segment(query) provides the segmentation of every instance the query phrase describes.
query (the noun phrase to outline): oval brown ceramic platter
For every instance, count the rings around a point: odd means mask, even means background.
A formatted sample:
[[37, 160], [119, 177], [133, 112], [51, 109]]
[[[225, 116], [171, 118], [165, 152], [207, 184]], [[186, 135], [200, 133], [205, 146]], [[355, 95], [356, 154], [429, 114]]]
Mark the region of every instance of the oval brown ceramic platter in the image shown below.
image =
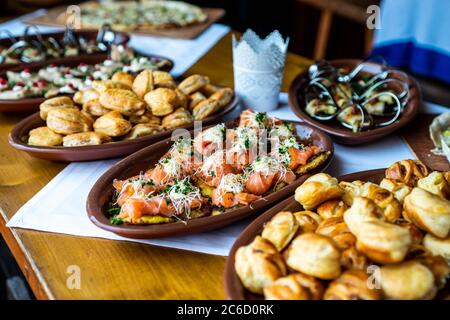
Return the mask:
[[[106, 216], [105, 212], [114, 192], [112, 185], [114, 179], [123, 179], [140, 173], [153, 165], [166, 153], [173, 143], [170, 138], [155, 144], [135, 153], [119, 162], [98, 179], [89, 194], [87, 200], [87, 210], [90, 220], [98, 227], [125, 237], [146, 239], [180, 235], [202, 232], [223, 227], [253, 214], [261, 212], [294, 192], [295, 188], [303, 182], [310, 174], [325, 170], [333, 156], [333, 145], [329, 137], [324, 133], [306, 124], [293, 122], [297, 130], [297, 135], [320, 147], [325, 151], [331, 151], [328, 159], [320, 166], [310, 173], [299, 177], [291, 184], [258, 200], [252, 202], [250, 206], [246, 206], [231, 210], [221, 215], [203, 217], [190, 220], [185, 223], [177, 222], [155, 225], [112, 225]], [[235, 121], [228, 121], [226, 126], [231, 125]]]
[[[294, 212], [303, 210], [302, 206], [292, 196], [265, 212], [252, 222], [238, 237], [232, 247], [226, 261], [224, 276], [224, 285], [227, 298], [234, 300], [260, 300], [265, 298], [261, 295], [254, 294], [245, 289], [235, 271], [235, 255], [237, 250], [241, 247], [250, 244], [256, 236], [261, 234], [264, 226], [271, 218], [281, 211], [289, 211]], [[385, 175], [386, 168], [357, 172], [337, 177], [338, 181], [344, 181], [351, 182], [357, 180], [372, 182], [379, 184]], [[450, 296], [450, 284], [448, 281], [446, 286], [440, 290], [436, 299], [448, 299]]]
[[[39, 111], [19, 122], [9, 134], [9, 144], [15, 149], [26, 152], [33, 157], [56, 161], [88, 161], [118, 157], [128, 155], [154, 143], [170, 137], [174, 130], [182, 128], [189, 130], [193, 129], [194, 125], [185, 126], [165, 131], [131, 140], [123, 141], [118, 141], [92, 146], [68, 147], [58, 146], [54, 147], [32, 146], [27, 143], [29, 131], [35, 128], [46, 125], [45, 121], [41, 119]], [[229, 103], [222, 111], [203, 120], [203, 125], [208, 125], [233, 118], [238, 111], [239, 98], [235, 96], [232, 102]]]
[[[22, 70], [28, 67], [31, 71], [35, 71], [47, 65], [51, 64], [62, 65], [72, 67], [79, 65], [81, 63], [85, 63], [91, 65], [99, 63], [105, 60], [107, 57], [106, 53], [86, 55], [65, 58], [53, 59], [51, 61], [47, 60], [42, 62], [38, 62], [30, 64], [22, 65], [17, 66], [0, 70], [0, 77], [4, 77], [7, 71], [15, 71]], [[0, 99], [0, 112], [7, 113], [11, 113], [34, 112], [39, 110], [39, 105], [48, 98], [41, 97], [31, 97], [33, 98], [28, 98], [13, 100], [6, 100]], [[168, 61], [167, 67], [163, 68], [162, 71], [170, 71], [173, 67], [173, 61], [167, 58], [158, 56], [145, 54], [135, 51], [139, 55], [151, 58], [163, 59]]]
[[[98, 53], [87, 54], [87, 53], [74, 56], [63, 57], [59, 58], [50, 58], [43, 61], [39, 61], [31, 63], [6, 63], [0, 64], [0, 71], [11, 68], [19, 67], [24, 68], [37, 63], [44, 63], [49, 64], [54, 63], [63, 64], [64, 62], [77, 61], [84, 61], [84, 59], [89, 59], [89, 57], [97, 57], [97, 59], [106, 59], [107, 55], [106, 53], [96, 52]], [[82, 30], [74, 31], [75, 36], [79, 37], [80, 36], [84, 38], [89, 41], [96, 41], [98, 33], [97, 31]], [[114, 31], [116, 37], [114, 40], [114, 44], [127, 44], [130, 38], [128, 34], [124, 32], [120, 32]], [[59, 32], [41, 33], [40, 34], [41, 39], [45, 40], [51, 37], [59, 41], [63, 39], [65, 32], [60, 30]], [[11, 44], [11, 40], [8, 38], [2, 38], [0, 41], [0, 47], [7, 46]], [[34, 40], [38, 40], [38, 37], [35, 35], [28, 35], [27, 38], [30, 41]], [[12, 38], [17, 41], [23, 37], [21, 36], [17, 36]]]
[[[312, 118], [304, 111], [305, 105], [303, 94], [304, 90], [309, 79], [308, 72], [308, 67], [295, 78], [291, 84], [289, 90], [289, 104], [294, 113], [303, 121], [328, 133], [336, 142], [351, 145], [361, 144], [376, 140], [385, 136], [401, 128], [414, 119], [419, 109], [421, 102], [421, 93], [417, 81], [412, 77], [408, 75], [408, 81], [410, 93], [409, 101], [403, 112], [398, 120], [392, 124], [384, 127], [372, 129], [360, 132], [353, 132], [349, 129], [345, 128], [335, 120], [321, 122]], [[362, 62], [361, 60], [351, 59], [343, 59], [341, 60], [333, 60], [329, 62], [335, 67], [347, 67], [352, 69]], [[362, 73], [366, 75], [371, 75], [376, 74], [384, 70], [382, 65], [374, 62], [367, 62]]]

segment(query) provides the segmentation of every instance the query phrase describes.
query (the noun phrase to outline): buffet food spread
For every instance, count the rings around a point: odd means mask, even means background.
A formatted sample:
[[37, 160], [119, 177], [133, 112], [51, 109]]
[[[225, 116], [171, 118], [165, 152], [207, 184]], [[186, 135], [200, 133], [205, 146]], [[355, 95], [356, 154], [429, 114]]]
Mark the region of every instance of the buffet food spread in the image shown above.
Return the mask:
[[[179, 138], [156, 164], [140, 174], [123, 180], [115, 180], [113, 184], [116, 191], [108, 211], [111, 223], [150, 224], [184, 221], [205, 216], [226, 214], [230, 210], [243, 206], [248, 206], [253, 202], [294, 182], [298, 177], [316, 168], [325, 162], [330, 155], [330, 151], [322, 150], [318, 146], [302, 144], [292, 125], [275, 118], [270, 118], [265, 113], [245, 110], [241, 114], [236, 126], [228, 128], [222, 123], [204, 130], [193, 138]], [[266, 153], [258, 153], [258, 147], [267, 134], [273, 142]]]
[[297, 212], [281, 211], [271, 218], [251, 243], [238, 249], [235, 256], [235, 270], [244, 287], [251, 293], [262, 295], [267, 299], [339, 300], [360, 299], [366, 300], [391, 299], [434, 299], [445, 286], [450, 272], [449, 262], [450, 256], [450, 172], [431, 171], [419, 160], [404, 160], [395, 163], [385, 171], [384, 178], [378, 183], [358, 180], [354, 181], [341, 181], [325, 173], [315, 174], [295, 190], [295, 199], [304, 209]]

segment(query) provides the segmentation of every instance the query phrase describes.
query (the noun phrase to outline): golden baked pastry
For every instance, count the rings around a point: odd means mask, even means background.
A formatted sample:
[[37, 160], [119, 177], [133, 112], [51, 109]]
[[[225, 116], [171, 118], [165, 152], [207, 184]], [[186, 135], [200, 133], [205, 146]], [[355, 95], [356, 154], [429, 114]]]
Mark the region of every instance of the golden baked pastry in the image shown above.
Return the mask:
[[340, 263], [343, 268], [348, 269], [354, 269], [366, 271], [369, 264], [370, 263], [367, 257], [363, 254], [357, 250], [355, 246], [352, 246], [341, 252], [341, 256]]
[[355, 181], [351, 182], [341, 181], [340, 183], [339, 181], [339, 186], [344, 190], [344, 194], [342, 197], [342, 199], [347, 206], [351, 206], [355, 197], [361, 196], [361, 195], [363, 188], [364, 182], [360, 181]]
[[407, 186], [405, 183], [394, 181], [396, 180], [388, 179], [384, 178], [380, 183], [380, 187], [381, 187], [393, 193], [397, 200], [403, 205], [404, 199], [412, 190], [412, 187]]
[[91, 100], [100, 98], [99, 97], [99, 93], [94, 89], [85, 89], [87, 90], [78, 91], [74, 94], [73, 99], [74, 102], [78, 104], [82, 105], [88, 101]]
[[400, 226], [406, 229], [410, 232], [412, 240], [412, 245], [420, 244], [422, 242], [424, 235], [422, 231], [416, 226], [412, 223], [403, 219], [400, 219], [395, 222], [395, 224]]
[[324, 290], [323, 285], [320, 280], [302, 273], [296, 273], [280, 278], [276, 280], [266, 287], [264, 289], [264, 295], [266, 300], [321, 300]]
[[158, 125], [161, 123], [161, 119], [158, 117], [152, 114], [151, 111], [146, 111], [143, 115], [135, 116], [131, 116], [129, 117], [129, 121], [133, 124], [147, 123], [151, 124]]
[[162, 131], [164, 129], [159, 125], [158, 125], [147, 123], [142, 123], [134, 126], [131, 130], [124, 138], [124, 140], [130, 140], [138, 138], [143, 136], [150, 135], [157, 133]]
[[61, 108], [50, 110], [47, 115], [47, 126], [53, 131], [60, 134], [70, 134], [82, 132], [90, 131], [92, 127], [92, 122], [79, 110], [76, 108], [71, 107], [67, 108]]
[[442, 172], [433, 171], [427, 176], [418, 180], [417, 187], [428, 191], [434, 194], [444, 198], [448, 200], [450, 196], [450, 186]]
[[321, 279], [328, 280], [337, 278], [341, 272], [340, 261], [340, 252], [332, 240], [328, 237], [313, 233], [304, 233], [295, 238], [285, 252], [286, 264], [292, 269]]
[[191, 114], [186, 109], [182, 108], [178, 108], [178, 109], [173, 112], [173, 113], [168, 115], [163, 118], [161, 123], [163, 127], [170, 129], [179, 127], [191, 124], [193, 121]]
[[405, 198], [403, 216], [409, 221], [410, 221], [420, 228], [440, 238], [445, 238], [449, 235], [450, 227], [450, 201], [447, 200], [421, 188], [414, 188], [410, 194]]
[[359, 270], [348, 270], [340, 275], [340, 277], [330, 283], [324, 294], [324, 300], [381, 300], [381, 291], [378, 289], [369, 287], [368, 284], [369, 275], [365, 271]]
[[446, 238], [440, 238], [436, 237], [431, 234], [426, 234], [423, 240], [423, 244], [432, 254], [442, 256], [450, 265], [450, 236]]
[[220, 109], [221, 108], [219, 102], [216, 100], [208, 99], [203, 101], [202, 101], [196, 105], [192, 111], [195, 120], [202, 120], [208, 117], [213, 114], [217, 113]]
[[324, 219], [335, 217], [341, 217], [345, 214], [344, 213], [348, 208], [348, 207], [342, 200], [338, 200], [334, 199], [336, 200], [330, 200], [323, 203], [319, 206], [317, 208], [317, 213]]
[[91, 99], [85, 102], [82, 107], [82, 110], [93, 116], [99, 117], [109, 112], [110, 112], [110, 110], [104, 107], [103, 107], [98, 98], [94, 98], [96, 99]]
[[245, 288], [254, 293], [261, 294], [263, 293], [263, 288], [268, 286], [277, 279], [286, 275], [287, 273], [287, 269], [282, 257], [273, 244], [269, 241], [259, 236], [257, 236], [249, 245], [241, 247], [236, 251], [235, 260], [235, 270]]
[[173, 78], [168, 72], [154, 70], [152, 74], [153, 76], [153, 82], [155, 87], [158, 88], [164, 88], [175, 89], [177, 86]]
[[199, 92], [194, 92], [194, 93], [190, 95], [189, 109], [191, 110], [199, 103], [207, 99], [204, 94], [198, 91]]
[[178, 101], [178, 97], [175, 91], [171, 89], [165, 88], [158, 88], [158, 89], [148, 92], [144, 97], [145, 102], [148, 104], [152, 113], [157, 116], [164, 116], [169, 114], [173, 112], [173, 111], [177, 106]]
[[99, 100], [103, 107], [112, 110], [118, 111], [123, 114], [127, 116], [140, 115], [144, 114], [145, 110], [145, 103], [133, 92], [129, 90], [119, 89], [107, 89], [101, 92]]
[[224, 89], [220, 89], [211, 95], [208, 99], [212, 100], [216, 100], [219, 104], [219, 107], [222, 108], [229, 104], [232, 100], [234, 95], [234, 91], [230, 88], [222, 88]]
[[415, 261], [419, 262], [428, 268], [433, 274], [435, 281], [435, 285], [439, 288], [444, 288], [446, 281], [450, 274], [450, 267], [446, 260], [443, 256], [439, 255], [435, 255], [425, 247], [421, 245], [416, 245], [411, 248], [409, 253], [407, 259], [411, 259]]
[[90, 132], [85, 132], [72, 134], [68, 135], [63, 138], [63, 146], [68, 147], [85, 146], [94, 145], [98, 145], [113, 141], [110, 137], [102, 133], [89, 131]]
[[219, 90], [217, 86], [210, 84], [208, 84], [204, 86], [200, 89], [200, 92], [204, 94], [207, 98], [211, 96], [213, 94]]
[[111, 80], [117, 82], [121, 83], [128, 87], [128, 88], [132, 88], [134, 80], [134, 76], [132, 74], [122, 71], [118, 71], [112, 75]]
[[196, 74], [188, 77], [181, 82], [178, 86], [179, 89], [184, 93], [188, 95], [201, 89], [205, 86], [209, 84], [209, 78], [205, 76]]
[[146, 94], [154, 89], [153, 75], [153, 71], [148, 69], [145, 69], [138, 74], [134, 80], [132, 86], [132, 90], [136, 93], [139, 98], [143, 99], [145, 95]]
[[338, 186], [338, 182], [337, 179], [325, 173], [319, 173], [310, 177], [301, 185], [296, 189], [295, 194], [295, 200], [299, 202], [306, 210], [310, 210], [315, 208], [324, 202], [328, 200], [340, 198], [344, 194], [344, 190]]
[[47, 115], [49, 111], [54, 109], [61, 108], [73, 107], [76, 108], [71, 98], [66, 96], [59, 96], [61, 97], [56, 97], [48, 99], [41, 103], [39, 107], [40, 107], [40, 116], [43, 120], [47, 120]]
[[419, 160], [404, 160], [396, 162], [387, 169], [386, 168], [385, 177], [391, 179], [395, 181], [404, 183], [411, 187], [415, 187], [418, 180], [428, 175], [429, 171], [427, 167]]
[[40, 146], [58, 146], [62, 144], [63, 140], [63, 136], [59, 134], [54, 132], [47, 127], [39, 127], [34, 129], [30, 130], [29, 134], [28, 143], [29, 145]]
[[106, 135], [112, 137], [122, 136], [127, 134], [132, 128], [132, 126], [130, 122], [123, 118], [120, 112], [116, 111], [110, 111], [110, 112], [100, 117], [95, 121], [93, 126], [95, 131]]
[[95, 80], [93, 81], [92, 82], [92, 88], [101, 94], [104, 91], [110, 89], [114, 89], [131, 90], [131, 88], [127, 85], [123, 84], [123, 83], [111, 80]]
[[314, 232], [322, 221], [322, 219], [319, 215], [314, 212], [307, 210], [303, 210], [305, 211], [301, 211], [294, 213], [294, 217], [295, 217], [299, 225], [302, 232]]
[[357, 238], [356, 246], [357, 250], [365, 254], [373, 261], [383, 264], [400, 262], [404, 259], [412, 242], [411, 234], [408, 230], [399, 226], [384, 221], [384, 217], [381, 211], [371, 199], [360, 197], [356, 197], [353, 201], [353, 205], [344, 213], [344, 220], [350, 230]]
[[265, 225], [261, 235], [264, 238], [268, 240], [280, 251], [284, 249], [290, 242], [296, 233], [299, 227], [297, 220], [291, 212], [283, 211], [278, 213], [270, 219], [270, 221]]
[[387, 299], [406, 300], [433, 299], [437, 291], [437, 290], [433, 273], [428, 268], [416, 261], [409, 261], [394, 265], [382, 266], [379, 273], [375, 272], [374, 275], [381, 287], [384, 295]]
[[189, 103], [189, 96], [185, 94], [180, 90], [177, 88], [176, 87], [175, 92], [177, 96], [177, 106], [181, 107], [182, 108], [188, 109]]
[[345, 250], [355, 245], [356, 239], [354, 235], [350, 231], [343, 219], [343, 217], [332, 217], [328, 218], [321, 222], [315, 232], [322, 235], [326, 236], [332, 239], [336, 245], [340, 250]]
[[371, 182], [367, 182], [363, 185], [360, 196], [366, 197], [373, 200], [383, 211], [384, 216], [388, 222], [393, 222], [400, 218], [402, 209], [400, 202], [395, 198], [394, 194], [387, 190]]

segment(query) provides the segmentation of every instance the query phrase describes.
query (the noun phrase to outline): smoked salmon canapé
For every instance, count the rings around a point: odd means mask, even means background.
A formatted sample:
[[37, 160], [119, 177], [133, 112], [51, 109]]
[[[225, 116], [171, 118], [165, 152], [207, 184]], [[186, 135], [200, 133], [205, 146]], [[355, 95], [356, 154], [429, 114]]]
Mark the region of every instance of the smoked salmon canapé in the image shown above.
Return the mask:
[[312, 139], [297, 132], [303, 125], [268, 117], [266, 113], [244, 110], [236, 121], [208, 127], [199, 133], [188, 137], [181, 137], [172, 143], [157, 162], [149, 165], [148, 169], [126, 179], [117, 179], [113, 181], [114, 194], [107, 211], [111, 224], [156, 224], [176, 222], [183, 222], [202, 217], [226, 214], [232, 210], [245, 206], [252, 208], [252, 203], [295, 183], [301, 176], [322, 166], [331, 157], [332, 147], [328, 148], [314, 144]]

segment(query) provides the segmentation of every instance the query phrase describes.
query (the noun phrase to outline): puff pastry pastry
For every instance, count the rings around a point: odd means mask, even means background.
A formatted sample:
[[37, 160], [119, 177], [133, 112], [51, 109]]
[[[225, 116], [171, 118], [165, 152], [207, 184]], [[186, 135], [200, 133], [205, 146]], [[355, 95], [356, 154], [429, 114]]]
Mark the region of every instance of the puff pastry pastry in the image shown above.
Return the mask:
[[358, 180], [358, 181], [349, 182], [343, 181], [339, 182], [339, 186], [345, 191], [343, 197], [342, 195], [342, 199], [347, 206], [351, 206], [355, 197], [361, 196], [363, 188], [364, 182]]
[[373, 200], [383, 211], [384, 216], [388, 222], [393, 222], [400, 218], [402, 210], [400, 202], [395, 198], [394, 194], [387, 190], [375, 184], [370, 182], [366, 182], [363, 186], [361, 192], [361, 196], [366, 197]]
[[178, 109], [173, 112], [173, 113], [168, 115], [163, 118], [161, 123], [163, 127], [170, 129], [179, 127], [191, 124], [193, 121], [191, 114], [186, 109], [182, 108], [178, 108]]
[[158, 89], [148, 92], [144, 97], [145, 102], [148, 104], [152, 113], [157, 116], [164, 116], [169, 114], [173, 112], [177, 105], [178, 97], [175, 91], [171, 89], [165, 88], [158, 88]]
[[301, 185], [296, 189], [295, 194], [295, 200], [299, 202], [306, 210], [310, 210], [315, 208], [327, 200], [336, 199], [340, 198], [344, 194], [344, 190], [340, 187], [339, 187], [337, 179], [325, 173], [320, 173], [310, 177]]
[[341, 200], [330, 200], [321, 204], [316, 210], [319, 215], [320, 216], [324, 219], [335, 217], [341, 217], [345, 214], [344, 213], [348, 208], [348, 206]]
[[433, 171], [427, 176], [418, 180], [417, 185], [418, 187], [428, 191], [432, 193], [448, 200], [450, 196], [450, 186], [442, 172]]
[[318, 234], [310, 233], [305, 233], [296, 237], [292, 242], [285, 253], [286, 260], [287, 264], [291, 269], [325, 280], [335, 279], [339, 276], [341, 271], [340, 262], [340, 253], [338, 249], [330, 238]]
[[112, 75], [111, 80], [117, 82], [118, 82], [123, 84], [129, 88], [132, 88], [134, 80], [134, 76], [126, 72], [120, 71], [117, 72]]
[[126, 135], [132, 128], [132, 126], [130, 122], [123, 118], [120, 112], [116, 111], [110, 111], [110, 112], [100, 117], [95, 121], [93, 125], [95, 132], [101, 133], [111, 137], [114, 137]]
[[93, 145], [98, 145], [113, 141], [110, 137], [102, 133], [89, 131], [90, 132], [85, 132], [68, 135], [63, 138], [63, 146], [68, 147], [86, 146]]
[[232, 101], [234, 95], [234, 91], [230, 88], [222, 88], [224, 89], [220, 89], [214, 93], [208, 98], [211, 100], [216, 100], [219, 104], [220, 108], [222, 108], [224, 107]]
[[429, 171], [427, 167], [419, 160], [403, 160], [395, 163], [388, 168], [385, 173], [385, 178], [391, 179], [395, 181], [404, 183], [411, 187], [415, 187], [418, 180], [428, 175]]
[[344, 213], [344, 220], [350, 230], [357, 238], [356, 246], [357, 250], [365, 254], [372, 260], [381, 264], [396, 263], [402, 261], [405, 257], [412, 242], [411, 234], [408, 230], [399, 226], [384, 221], [384, 217], [379, 209], [373, 201], [367, 198], [357, 197], [353, 200], [353, 205]]
[[28, 143], [29, 145], [40, 146], [58, 146], [62, 144], [63, 140], [63, 136], [59, 134], [54, 132], [47, 127], [39, 127], [34, 129], [30, 130], [29, 134]]
[[88, 101], [94, 99], [98, 99], [99, 97], [99, 93], [94, 89], [85, 89], [87, 90], [78, 91], [74, 94], [73, 99], [74, 102], [78, 104], [82, 105]]
[[239, 277], [245, 288], [254, 293], [263, 294], [263, 288], [268, 286], [277, 279], [286, 275], [287, 273], [287, 269], [282, 256], [271, 242], [259, 236], [257, 236], [250, 245], [241, 247], [236, 251], [235, 260], [235, 269]]
[[220, 106], [219, 101], [210, 99], [205, 99], [207, 100], [202, 101], [196, 105], [192, 111], [195, 120], [202, 120], [219, 111], [221, 107]]
[[181, 82], [178, 86], [179, 89], [184, 93], [188, 95], [201, 89], [205, 86], [209, 84], [209, 78], [205, 76], [196, 74], [188, 77]]
[[123, 84], [123, 83], [111, 80], [94, 80], [91, 85], [93, 89], [100, 93], [101, 93], [106, 90], [110, 89], [114, 89], [131, 90], [131, 88], [127, 85]]
[[209, 97], [216, 92], [217, 92], [218, 89], [219, 88], [211, 84], [208, 84], [204, 86], [200, 89], [200, 92], [204, 94], [207, 98]]
[[421, 188], [414, 188], [410, 194], [405, 198], [403, 216], [409, 221], [410, 221], [420, 228], [440, 238], [445, 238], [449, 235], [450, 227], [450, 201], [447, 200]]
[[381, 187], [393, 193], [397, 200], [402, 204], [403, 204], [405, 198], [412, 190], [412, 188], [401, 182], [398, 182], [394, 180], [384, 178], [380, 183], [380, 187]]
[[314, 212], [307, 210], [303, 211], [301, 211], [294, 213], [294, 217], [295, 217], [299, 225], [302, 232], [314, 232], [322, 221], [322, 219], [319, 215]]
[[46, 100], [40, 104], [40, 116], [43, 120], [47, 120], [47, 115], [49, 111], [54, 109], [71, 107], [76, 108], [71, 98], [64, 96], [60, 96], [62, 97], [56, 97], [49, 99]]
[[143, 99], [145, 95], [146, 94], [154, 89], [153, 75], [153, 71], [148, 69], [145, 69], [138, 74], [134, 80], [132, 86], [132, 90], [136, 93], [139, 98]]
[[450, 265], [450, 236], [446, 238], [440, 238], [436, 237], [431, 234], [426, 234], [423, 240], [423, 244], [429, 251], [435, 255], [437, 255], [442, 256]]
[[143, 136], [150, 135], [157, 133], [162, 131], [164, 129], [159, 125], [158, 125], [147, 123], [141, 123], [143, 124], [138, 124], [134, 126], [131, 130], [124, 138], [124, 140], [130, 140], [138, 138]]
[[380, 300], [382, 296], [381, 291], [375, 288], [369, 288], [368, 283], [368, 279], [369, 277], [367, 273], [361, 270], [347, 270], [338, 278], [330, 283], [324, 294], [324, 300]]
[[207, 99], [203, 93], [199, 92], [196, 92], [190, 95], [189, 109], [191, 110], [194, 109], [195, 106], [199, 103]]
[[406, 300], [433, 299], [437, 291], [433, 274], [427, 267], [416, 261], [409, 261], [394, 265], [383, 266], [379, 273], [373, 273], [381, 285], [385, 297], [389, 299]]
[[82, 110], [93, 116], [98, 117], [110, 112], [110, 110], [106, 108], [103, 107], [98, 98], [94, 98], [96, 99], [91, 99], [85, 102], [82, 107]]
[[341, 257], [340, 262], [342, 267], [346, 269], [353, 269], [366, 271], [368, 266], [369, 266], [369, 261], [367, 257], [363, 254], [357, 250], [355, 246], [352, 246], [341, 252]]
[[118, 111], [124, 115], [129, 116], [136, 115], [140, 115], [144, 114], [145, 110], [145, 103], [133, 92], [129, 90], [119, 89], [107, 89], [101, 92], [99, 100], [103, 107], [112, 110]]
[[47, 126], [53, 131], [60, 134], [70, 134], [82, 132], [90, 131], [92, 127], [91, 119], [87, 118], [83, 113], [76, 108], [69, 107], [71, 108], [60, 108], [49, 111], [47, 117]]
[[424, 235], [422, 231], [416, 226], [412, 223], [403, 219], [402, 219], [395, 221], [395, 224], [404, 228], [410, 232], [412, 240], [412, 245], [416, 245], [422, 242]]
[[182, 108], [188, 109], [189, 105], [189, 96], [185, 94], [180, 90], [177, 88], [176, 87], [175, 92], [177, 96], [177, 106], [181, 107]]
[[158, 125], [161, 123], [161, 119], [158, 117], [154, 115], [149, 111], [146, 111], [143, 115], [137, 116], [131, 116], [129, 117], [129, 121], [133, 124], [147, 123], [151, 124]]
[[280, 251], [284, 249], [290, 242], [298, 230], [299, 226], [297, 220], [291, 212], [286, 211], [282, 211], [273, 216], [269, 222], [265, 225], [261, 235], [264, 238], [268, 240]]
[[172, 76], [168, 73], [163, 71], [158, 71], [156, 70], [152, 72], [153, 78], [153, 82], [155, 87], [160, 88], [164, 88], [175, 89], [177, 86]]
[[264, 295], [267, 300], [319, 300], [323, 297], [324, 287], [320, 280], [305, 274], [297, 273], [295, 274], [291, 274], [285, 277], [279, 278], [266, 287], [264, 289]]
[[336, 245], [340, 250], [345, 250], [349, 248], [354, 246], [356, 242], [356, 238], [350, 231], [344, 221], [342, 217], [331, 217], [321, 222], [316, 230], [316, 233], [326, 236], [332, 239]]

